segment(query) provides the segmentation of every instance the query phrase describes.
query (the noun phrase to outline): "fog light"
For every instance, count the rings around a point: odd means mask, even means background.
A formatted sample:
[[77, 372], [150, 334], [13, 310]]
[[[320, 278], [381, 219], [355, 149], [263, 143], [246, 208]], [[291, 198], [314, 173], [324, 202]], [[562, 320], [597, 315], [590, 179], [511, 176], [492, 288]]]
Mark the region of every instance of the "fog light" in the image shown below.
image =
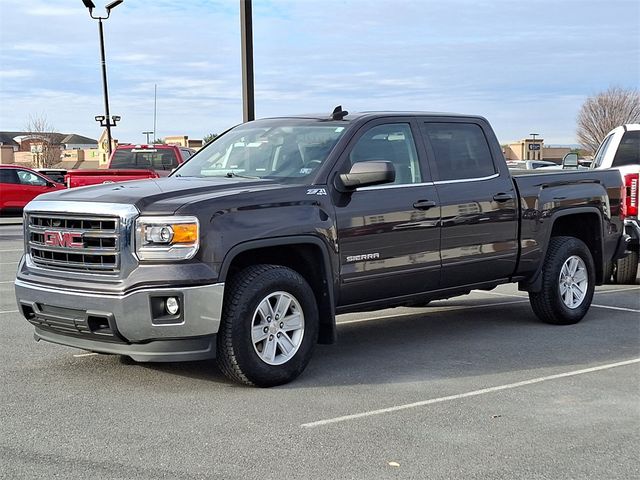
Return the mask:
[[177, 298], [175, 297], [168, 297], [165, 303], [165, 308], [168, 314], [172, 315], [176, 315], [178, 313], [179, 309], [179, 302]]

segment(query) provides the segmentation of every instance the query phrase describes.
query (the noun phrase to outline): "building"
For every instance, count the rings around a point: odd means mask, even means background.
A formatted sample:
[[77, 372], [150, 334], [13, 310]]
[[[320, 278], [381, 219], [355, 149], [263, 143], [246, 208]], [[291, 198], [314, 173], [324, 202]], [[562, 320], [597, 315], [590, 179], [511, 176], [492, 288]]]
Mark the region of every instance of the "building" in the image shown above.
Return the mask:
[[544, 160], [544, 141], [541, 137], [537, 139], [524, 139], [517, 142], [511, 143], [503, 146], [503, 152], [507, 161], [512, 160]]
[[91, 138], [76, 134], [65, 134], [54, 132], [48, 132], [0, 131], [0, 148], [2, 152], [0, 162], [4, 164], [16, 163], [29, 164], [36, 162], [43, 156], [49, 158], [48, 165], [54, 164], [58, 161], [64, 161], [69, 157], [73, 157], [73, 161], [68, 163], [78, 164], [84, 161], [84, 154], [79, 152], [89, 151], [98, 147], [98, 142]]
[[564, 156], [573, 150], [569, 147], [545, 146], [543, 138], [525, 139], [502, 146], [506, 161], [541, 160], [550, 161], [560, 164]]
[[198, 149], [203, 146], [203, 140], [189, 139], [187, 135], [180, 135], [178, 136], [168, 136], [164, 138], [164, 142], [167, 144], [180, 146], [189, 148]]

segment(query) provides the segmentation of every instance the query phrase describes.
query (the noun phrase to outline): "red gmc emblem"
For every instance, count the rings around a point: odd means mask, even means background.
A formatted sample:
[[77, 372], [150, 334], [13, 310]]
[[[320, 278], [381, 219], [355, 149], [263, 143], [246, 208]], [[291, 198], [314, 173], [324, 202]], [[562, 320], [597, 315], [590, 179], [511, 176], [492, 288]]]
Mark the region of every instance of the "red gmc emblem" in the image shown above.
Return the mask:
[[47, 246], [58, 247], [80, 248], [84, 248], [84, 242], [83, 244], [82, 234], [69, 232], [57, 231], [44, 231], [44, 242]]

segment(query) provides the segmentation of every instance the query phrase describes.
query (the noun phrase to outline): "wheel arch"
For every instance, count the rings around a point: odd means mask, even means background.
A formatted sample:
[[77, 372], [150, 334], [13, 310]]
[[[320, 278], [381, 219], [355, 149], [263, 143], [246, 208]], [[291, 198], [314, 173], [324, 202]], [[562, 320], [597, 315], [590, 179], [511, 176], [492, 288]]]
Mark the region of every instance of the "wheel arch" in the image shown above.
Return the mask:
[[604, 281], [605, 273], [603, 222], [601, 210], [594, 207], [581, 207], [555, 213], [551, 222], [544, 232], [544, 247], [541, 253], [541, 261], [536, 271], [529, 280], [520, 283], [520, 289], [532, 292], [539, 292], [542, 287], [542, 270], [551, 238], [555, 236], [571, 236], [584, 242], [590, 251], [594, 261], [595, 269], [596, 285], [601, 285]]
[[330, 344], [335, 342], [337, 334], [335, 322], [335, 285], [333, 271], [327, 246], [321, 239], [313, 236], [304, 235], [300, 236], [281, 237], [244, 242], [235, 246], [229, 250], [222, 263], [220, 271], [220, 279], [226, 282], [232, 276], [247, 266], [258, 264], [272, 264], [285, 266], [297, 272], [304, 277], [311, 287], [315, 295], [319, 313], [319, 331], [318, 342], [322, 344]]

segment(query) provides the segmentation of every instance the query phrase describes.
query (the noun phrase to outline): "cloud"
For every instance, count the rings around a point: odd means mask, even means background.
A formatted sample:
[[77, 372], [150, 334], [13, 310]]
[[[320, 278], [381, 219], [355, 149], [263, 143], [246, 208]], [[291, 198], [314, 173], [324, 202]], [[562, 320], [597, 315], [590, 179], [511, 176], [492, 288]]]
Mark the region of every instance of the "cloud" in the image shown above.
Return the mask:
[[0, 72], [0, 78], [12, 78], [16, 79], [30, 77], [34, 76], [35, 72], [31, 70], [21, 69], [2, 69]]
[[64, 46], [60, 44], [44, 43], [23, 43], [12, 46], [13, 50], [27, 52], [35, 54], [52, 55], [64, 55], [65, 53]]
[[37, 16], [73, 16], [78, 15], [78, 8], [61, 7], [57, 7], [49, 5], [40, 5], [25, 9], [25, 13], [28, 15]]

